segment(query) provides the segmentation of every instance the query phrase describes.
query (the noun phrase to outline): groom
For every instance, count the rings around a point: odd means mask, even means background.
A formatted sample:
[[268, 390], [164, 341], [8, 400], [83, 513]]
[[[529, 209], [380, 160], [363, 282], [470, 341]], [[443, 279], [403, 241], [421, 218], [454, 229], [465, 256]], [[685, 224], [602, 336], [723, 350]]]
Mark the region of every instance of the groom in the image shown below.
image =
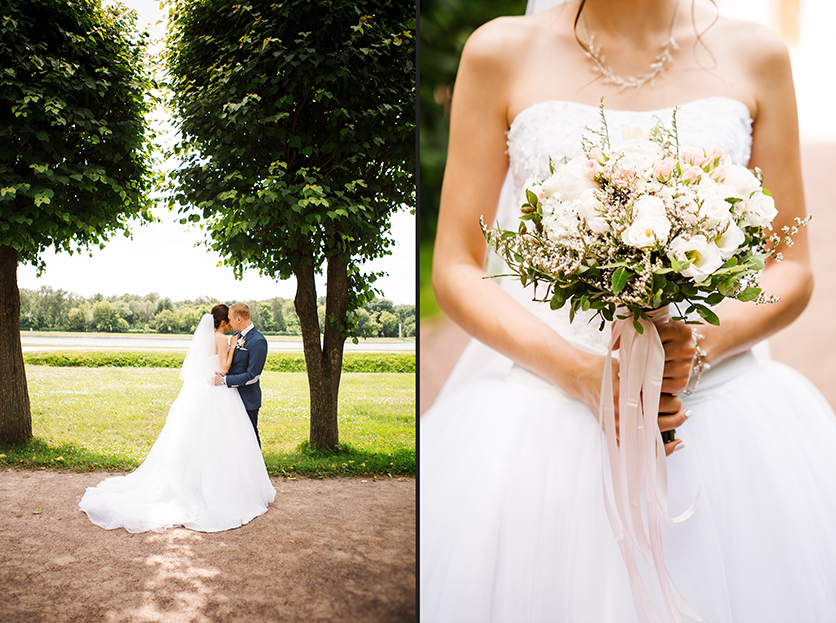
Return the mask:
[[261, 405], [262, 394], [259, 382], [265, 363], [268, 349], [266, 338], [256, 330], [250, 320], [250, 309], [245, 303], [236, 303], [229, 307], [228, 316], [229, 322], [238, 339], [231, 364], [226, 375], [216, 373], [215, 385], [225, 385], [231, 388], [238, 388], [240, 396], [253, 426], [259, 445], [261, 444], [257, 426], [258, 412]]

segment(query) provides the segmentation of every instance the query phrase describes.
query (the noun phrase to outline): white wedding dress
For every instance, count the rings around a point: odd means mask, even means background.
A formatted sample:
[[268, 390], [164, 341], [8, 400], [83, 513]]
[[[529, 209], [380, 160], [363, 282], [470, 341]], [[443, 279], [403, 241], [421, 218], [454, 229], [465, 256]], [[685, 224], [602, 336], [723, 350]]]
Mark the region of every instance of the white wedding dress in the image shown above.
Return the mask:
[[[581, 403], [479, 343], [472, 340], [436, 402], [420, 420], [420, 618], [425, 623], [504, 622], [593, 623], [638, 621], [625, 565], [605, 513], [602, 488], [602, 435], [595, 416]], [[681, 524], [662, 526], [665, 563], [675, 585], [702, 620], [713, 623], [836, 622], [836, 416], [818, 391], [801, 374], [749, 351], [726, 359], [703, 374], [698, 390], [683, 401], [694, 415], [675, 432], [687, 447], [667, 459], [671, 516], [681, 514], [701, 491], [695, 514]], [[506, 229], [515, 229], [517, 201], [527, 177], [546, 178], [549, 157], [577, 156], [584, 127], [599, 128], [597, 107], [549, 100], [521, 111], [507, 134], [512, 184], [503, 190], [497, 220]], [[719, 145], [738, 163], [748, 163], [751, 144], [751, 120], [747, 106], [729, 98], [710, 98], [683, 104], [676, 117], [683, 146]], [[505, 280], [502, 286], [579, 349], [605, 355], [610, 334], [578, 317], [570, 326], [566, 310], [551, 311], [513, 281]], [[646, 130], [659, 118], [669, 127], [672, 109], [648, 112], [606, 111], [611, 139], [618, 144], [622, 127], [636, 121]], [[642, 573], [662, 621], [669, 617], [652, 573]], [[503, 272], [494, 257], [487, 274]]]
[[198, 325], [180, 374], [184, 383], [178, 397], [171, 407], [162, 431], [141, 466], [129, 475], [107, 478], [97, 486], [88, 488], [79, 505], [93, 523], [107, 529], [123, 527], [129, 532], [162, 531], [169, 527], [180, 526], [203, 532], [215, 532], [242, 526], [265, 512], [275, 496], [253, 428], [236, 389], [213, 385], [214, 375], [219, 368], [219, 359], [215, 351], [213, 317], [206, 313]]

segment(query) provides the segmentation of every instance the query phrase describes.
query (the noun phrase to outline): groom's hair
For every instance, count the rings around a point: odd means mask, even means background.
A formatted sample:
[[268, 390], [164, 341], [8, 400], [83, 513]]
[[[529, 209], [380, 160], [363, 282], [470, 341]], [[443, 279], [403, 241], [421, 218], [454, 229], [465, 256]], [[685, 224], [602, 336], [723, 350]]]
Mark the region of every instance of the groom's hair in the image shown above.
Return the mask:
[[250, 320], [250, 310], [248, 305], [244, 303], [236, 303], [229, 307], [229, 314], [231, 317], [236, 316], [241, 316], [245, 320]]

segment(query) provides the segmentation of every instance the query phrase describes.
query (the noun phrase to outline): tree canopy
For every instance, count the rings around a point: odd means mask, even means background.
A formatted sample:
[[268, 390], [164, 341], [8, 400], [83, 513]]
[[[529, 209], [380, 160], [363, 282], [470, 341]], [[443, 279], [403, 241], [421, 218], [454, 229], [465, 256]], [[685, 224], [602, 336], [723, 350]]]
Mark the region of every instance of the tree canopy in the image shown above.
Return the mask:
[[114, 6], [103, 10], [97, 0], [7, 0], [0, 9], [0, 243], [14, 250], [19, 261], [40, 264], [40, 253], [49, 247], [70, 252], [89, 245], [101, 245], [117, 229], [126, 229], [130, 217], [150, 218], [148, 192], [151, 186], [151, 133], [144, 117], [151, 105], [146, 93], [153, 82], [143, 61], [145, 38], [135, 31], [135, 15]]
[[[253, 1], [237, 4], [219, 0], [175, 0], [171, 17], [168, 58], [176, 119], [183, 138], [175, 150], [184, 157], [184, 165], [174, 173], [177, 190], [171, 202], [199, 210], [188, 217], [195, 222], [202, 216], [211, 235], [211, 244], [239, 272], [249, 265], [267, 275], [285, 279], [293, 276], [299, 263], [308, 262], [319, 268], [328, 257], [362, 260], [383, 256], [391, 243], [387, 235], [391, 212], [415, 202], [414, 181], [414, 10], [411, 4], [376, 0], [361, 1], [321, 0]], [[375, 276], [354, 274], [353, 285], [360, 292]]]
[[[388, 234], [392, 212], [415, 204], [414, 3], [385, 0], [250, 0], [236, 4], [223, 0], [172, 0], [167, 58], [175, 115], [182, 138], [175, 150], [184, 160], [173, 176], [175, 189], [171, 202], [210, 232], [210, 244], [239, 272], [250, 266], [274, 278], [297, 277], [296, 306], [303, 335], [312, 401], [311, 443], [331, 447], [337, 444], [336, 409], [343, 343], [354, 327], [349, 314], [372, 297], [375, 273], [361, 274], [360, 263], [388, 254], [393, 242]], [[314, 275], [327, 272], [326, 326], [321, 344]]]

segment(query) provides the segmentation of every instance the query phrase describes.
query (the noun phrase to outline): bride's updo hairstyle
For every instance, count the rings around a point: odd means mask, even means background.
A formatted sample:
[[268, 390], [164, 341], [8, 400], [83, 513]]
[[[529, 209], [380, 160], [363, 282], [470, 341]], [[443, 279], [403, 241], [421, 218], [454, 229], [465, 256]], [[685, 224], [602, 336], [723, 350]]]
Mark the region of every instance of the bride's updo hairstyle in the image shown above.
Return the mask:
[[222, 304], [218, 304], [213, 307], [210, 313], [211, 313], [214, 319], [214, 326], [216, 330], [220, 326], [222, 322], [227, 322], [228, 320], [229, 309], [226, 305]]

